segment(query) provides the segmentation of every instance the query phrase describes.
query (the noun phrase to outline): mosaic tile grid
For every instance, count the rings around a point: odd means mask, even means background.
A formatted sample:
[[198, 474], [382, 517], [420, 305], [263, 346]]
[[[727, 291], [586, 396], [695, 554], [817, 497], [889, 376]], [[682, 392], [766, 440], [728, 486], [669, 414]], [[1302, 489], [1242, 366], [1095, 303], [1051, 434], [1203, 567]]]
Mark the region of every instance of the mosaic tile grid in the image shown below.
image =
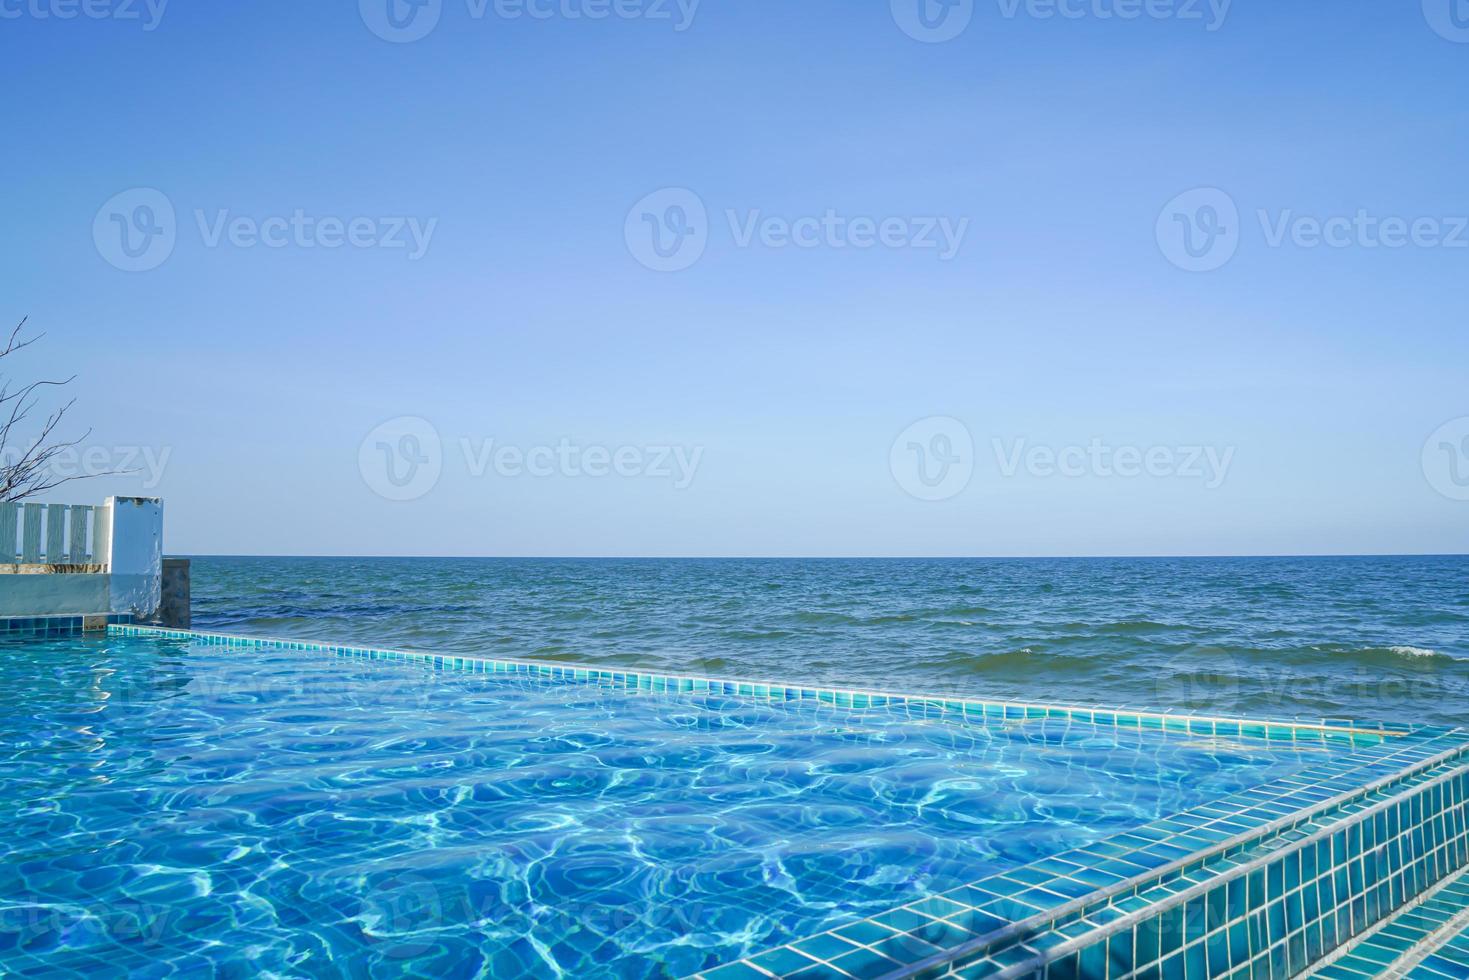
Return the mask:
[[125, 624], [131, 621], [131, 615], [102, 615], [12, 617], [0, 618], [0, 638], [47, 638], [73, 635], [107, 626]]
[[1372, 978], [1439, 980], [1469, 978], [1469, 869], [1465, 869], [1436, 887], [1418, 902], [1404, 908], [1310, 974], [1325, 980], [1366, 980]]
[[[951, 972], [923, 968], [921, 962], [895, 967], [892, 958], [909, 958], [923, 946], [917, 934], [878, 933], [870, 922], [834, 931], [848, 946], [839, 947], [828, 938], [821, 948], [798, 942], [777, 955], [766, 954], [703, 974], [721, 980], [775, 976], [828, 977], [898, 977], [907, 976], [1095, 978], [1101, 980], [1148, 977], [1157, 980], [1203, 980], [1218, 977], [1290, 977], [1339, 934], [1349, 936], [1378, 910], [1382, 887], [1372, 875], [1380, 869], [1319, 871], [1335, 857], [1365, 853], [1374, 860], [1372, 842], [1402, 823], [1378, 802], [1357, 805], [1350, 821], [1335, 823], [1337, 837], [1315, 825], [1296, 829], [1287, 846], [1276, 842], [1264, 855], [1227, 858], [1117, 902], [1104, 904], [1047, 932], [998, 949]], [[1385, 811], [1389, 814], [1388, 830], [1354, 836], [1350, 827]], [[1401, 894], [1416, 883], [1423, 869], [1408, 868], [1411, 880], [1399, 876], [1385, 887], [1390, 898]], [[1463, 859], [1462, 818], [1455, 855], [1430, 853], [1427, 859], [1435, 872], [1449, 860]], [[1325, 926], [1318, 911], [1324, 888], [1330, 889], [1337, 918]], [[941, 923], [928, 924], [929, 939], [944, 939]], [[961, 922], [955, 911], [927, 903], [930, 912], [951, 912], [950, 922]], [[1384, 848], [1416, 839], [1411, 829]], [[804, 968], [793, 961], [796, 947], [805, 948]], [[809, 957], [818, 951], [830, 958], [816, 964]], [[1437, 780], [1455, 770], [1439, 767]], [[905, 924], [888, 918], [890, 927]]]
[[930, 716], [951, 716], [957, 719], [1004, 719], [1065, 718], [1108, 727], [1192, 736], [1303, 740], [1335, 739], [1361, 746], [1422, 732], [1422, 726], [1343, 719], [1236, 719], [1186, 712], [1141, 712], [1114, 706], [1054, 705], [1015, 700], [989, 701], [853, 689], [826, 688], [761, 681], [735, 680], [621, 670], [584, 665], [446, 655], [415, 651], [357, 647], [319, 642], [250, 637], [148, 626], [122, 625], [108, 628], [121, 635], [174, 637], [200, 643], [236, 646], [270, 646], [350, 657], [418, 662], [439, 669], [538, 675], [546, 678], [665, 693], [709, 693], [776, 701], [814, 700], [846, 707], [908, 706]]
[[1113, 909], [1120, 917], [1110, 926], [1081, 933], [1042, 955], [1020, 963], [995, 962], [995, 957], [949, 974], [966, 978], [1036, 976], [1106, 980], [1169, 980], [1296, 976], [1328, 951], [1362, 933], [1368, 927], [1469, 860], [1469, 832], [1466, 828], [1466, 792], [1469, 788], [1469, 767], [1458, 765], [1407, 792], [1371, 804], [1340, 820], [1290, 836], [1294, 839], [1240, 861], [1224, 862], [1198, 882], [1193, 875], [1150, 890]]
[[[1451, 937], [1448, 941], [1436, 948], [1413, 969], [1404, 975], [1410, 980], [1462, 980], [1469, 975], [1469, 925], [1464, 930]], [[1462, 902], [1469, 902], [1469, 897], [1459, 899]]]
[[860, 944], [874, 952], [841, 963], [820, 955], [822, 962], [855, 977], [900, 975], [941, 965], [962, 952], [970, 958], [992, 955], [991, 971], [1028, 960], [1054, 946], [1099, 929], [1126, 914], [1148, 906], [1139, 900], [1151, 887], [1209, 876], [1209, 862], [1234, 862], [1264, 841], [1297, 835], [1323, 815], [1336, 816], [1427, 778], [1450, 760], [1469, 753], [1463, 732], [1445, 732], [1367, 759], [1338, 760], [1103, 841], [812, 937], [703, 974], [711, 980], [761, 976], [798, 976], [811, 964], [788, 958], [793, 952], [808, 960], [815, 954], [839, 951], [838, 959], [856, 952], [841, 944]]

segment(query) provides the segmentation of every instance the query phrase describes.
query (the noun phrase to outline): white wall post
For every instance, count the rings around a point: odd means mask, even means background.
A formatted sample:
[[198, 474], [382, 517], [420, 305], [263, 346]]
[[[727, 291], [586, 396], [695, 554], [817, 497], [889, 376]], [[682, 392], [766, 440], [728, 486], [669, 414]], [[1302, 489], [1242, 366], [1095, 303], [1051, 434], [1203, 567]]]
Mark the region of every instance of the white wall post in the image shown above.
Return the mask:
[[158, 498], [132, 497], [108, 497], [104, 506], [110, 516], [105, 555], [100, 559], [106, 562], [111, 580], [110, 612], [127, 613], [141, 619], [151, 619], [159, 612], [162, 596], [162, 562], [163, 552], [162, 529], [162, 501]]

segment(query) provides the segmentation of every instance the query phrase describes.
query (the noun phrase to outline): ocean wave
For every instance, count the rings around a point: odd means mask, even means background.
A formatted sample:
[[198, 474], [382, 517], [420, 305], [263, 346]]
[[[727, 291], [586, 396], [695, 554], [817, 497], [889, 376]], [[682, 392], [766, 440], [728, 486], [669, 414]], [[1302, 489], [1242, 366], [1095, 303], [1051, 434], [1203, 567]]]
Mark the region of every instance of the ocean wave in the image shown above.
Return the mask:
[[1290, 651], [1293, 658], [1305, 662], [1327, 655], [1334, 662], [1356, 662], [1369, 665], [1392, 666], [1402, 666], [1406, 664], [1465, 663], [1468, 659], [1428, 648], [1408, 645], [1371, 646], [1359, 647], [1333, 644]]
[[1412, 646], [1392, 646], [1388, 648], [1391, 653], [1406, 657], [1414, 658], [1437, 659], [1455, 661], [1459, 659], [1449, 654], [1443, 653], [1430, 649]]
[[797, 623], [806, 624], [844, 626], [863, 626], [888, 625], [915, 622], [914, 615], [899, 613], [871, 616], [862, 616], [839, 612], [817, 611], [806, 610], [789, 614], [788, 618]]
[[1107, 622], [1096, 622], [1074, 621], [1061, 624], [1060, 629], [1092, 635], [1105, 634], [1143, 634], [1190, 630], [1194, 628], [1185, 624], [1167, 623], [1144, 619], [1132, 619]]
[[943, 656], [927, 658], [914, 664], [917, 668], [946, 673], [957, 670], [970, 675], [1014, 669], [1024, 669], [1033, 672], [1042, 667], [1050, 677], [1063, 677], [1084, 671], [1086, 667], [1096, 665], [1098, 660], [1089, 656], [1077, 656], [1051, 651], [1032, 645], [1010, 649], [988, 652], [953, 652]]
[[719, 635], [724, 639], [738, 641], [757, 641], [785, 639], [791, 636], [790, 632], [778, 629], [730, 629], [722, 631]]

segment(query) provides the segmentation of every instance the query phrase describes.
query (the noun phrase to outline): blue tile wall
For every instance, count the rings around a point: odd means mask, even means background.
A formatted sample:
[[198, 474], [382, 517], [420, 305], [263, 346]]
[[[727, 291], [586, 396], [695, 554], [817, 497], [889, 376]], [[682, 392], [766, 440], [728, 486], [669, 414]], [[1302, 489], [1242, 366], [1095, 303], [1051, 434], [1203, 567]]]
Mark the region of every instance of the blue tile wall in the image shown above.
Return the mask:
[[1321, 980], [1363, 980], [1380, 976], [1406, 977], [1412, 980], [1462, 980], [1469, 975], [1469, 869], [1465, 869], [1436, 888], [1421, 901], [1404, 908], [1316, 971], [1312, 976]]
[[90, 629], [99, 629], [103, 625], [111, 626], [131, 623], [132, 616], [125, 615], [115, 615], [8, 617], [0, 618], [0, 638], [46, 638], [76, 635]]
[[993, 951], [974, 962], [954, 965], [946, 976], [969, 978], [1034, 976], [1054, 980], [1201, 980], [1292, 977], [1378, 923], [1434, 885], [1469, 865], [1469, 765], [1459, 765], [1411, 790], [1375, 804], [1278, 849], [1268, 850], [1198, 883], [1185, 879], [1137, 897], [1136, 905], [1118, 904], [1115, 924], [1083, 930], [1048, 950], [1022, 944], [1009, 960]]
[[[1399, 777], [1365, 788], [1346, 801], [1328, 804], [1258, 828], [1252, 836], [1221, 842], [1200, 835], [1199, 817], [1212, 813], [1234, 828], [1260, 816], [1240, 807], [1255, 791], [1229, 798], [1135, 831], [824, 933], [741, 961], [768, 976], [799, 976], [777, 970], [773, 954], [800, 953], [828, 972], [823, 976], [1043, 976], [1054, 959], [1056, 975], [1095, 978], [1142, 976], [1164, 980], [1162, 945], [1154, 952], [1154, 939], [1166, 932], [1189, 937], [1176, 948], [1206, 964], [1189, 973], [1185, 957], [1183, 980], [1212, 979], [1207, 946], [1192, 942], [1214, 931], [1202, 925], [1252, 894], [1242, 870], [1259, 853], [1283, 854], [1331, 828], [1355, 825], [1367, 812], [1442, 780], [1469, 759], [1469, 748], [1457, 732], [1456, 749], [1437, 753]], [[1180, 863], [1145, 842], [1159, 836], [1183, 853], [1198, 851]], [[1246, 975], [1271, 976], [1268, 957], [1253, 960]], [[1249, 925], [1232, 924], [1236, 936], [1247, 936]], [[1387, 760], [1398, 764], [1411, 753], [1401, 752]], [[1275, 880], [1267, 873], [1253, 877], [1270, 885]], [[1406, 883], [1421, 890], [1423, 883], [1405, 878]], [[704, 977], [725, 976], [712, 969]], [[1288, 947], [1281, 962], [1289, 967]], [[1440, 747], [1429, 742], [1420, 751]]]
[[[1407, 980], [1463, 980], [1469, 976], [1469, 928], [1450, 936], [1446, 941], [1429, 950], [1412, 970], [1406, 974]], [[1469, 908], [1468, 904], [1459, 907]]]

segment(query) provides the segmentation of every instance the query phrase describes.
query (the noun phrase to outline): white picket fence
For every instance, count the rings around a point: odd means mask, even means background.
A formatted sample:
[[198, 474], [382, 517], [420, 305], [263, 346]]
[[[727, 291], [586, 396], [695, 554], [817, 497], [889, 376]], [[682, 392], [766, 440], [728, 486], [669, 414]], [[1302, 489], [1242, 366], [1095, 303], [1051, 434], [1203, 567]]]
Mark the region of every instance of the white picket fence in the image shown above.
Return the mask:
[[83, 564], [103, 562], [109, 533], [110, 509], [105, 506], [19, 502], [0, 502], [0, 563], [49, 564]]

